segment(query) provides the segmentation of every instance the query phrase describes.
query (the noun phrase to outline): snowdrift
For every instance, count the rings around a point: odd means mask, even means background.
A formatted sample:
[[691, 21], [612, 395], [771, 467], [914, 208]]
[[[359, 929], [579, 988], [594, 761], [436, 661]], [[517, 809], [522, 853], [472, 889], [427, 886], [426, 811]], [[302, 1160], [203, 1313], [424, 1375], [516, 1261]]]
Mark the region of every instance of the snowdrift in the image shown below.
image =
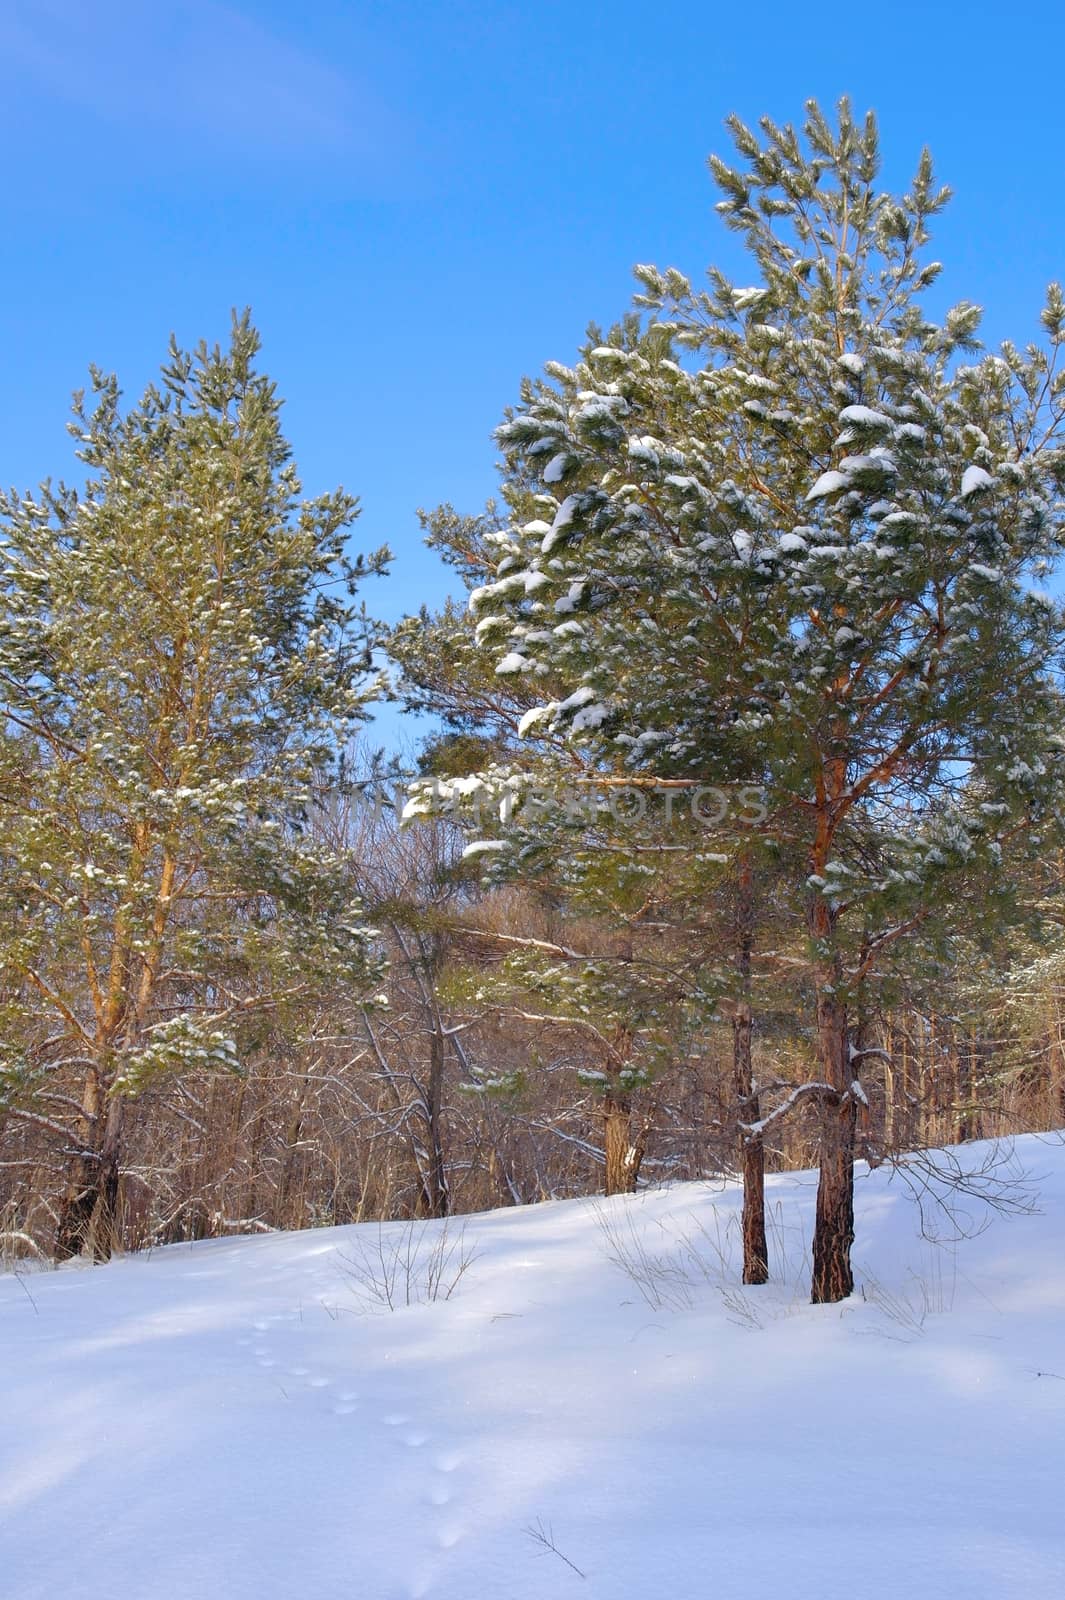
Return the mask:
[[[340, 1600], [544, 1600], [545, 1596], [688, 1597], [1024, 1600], [1065, 1593], [1065, 1533], [1060, 1503], [1065, 1437], [1065, 1144], [1054, 1136], [1021, 1138], [997, 1152], [996, 1177], [1025, 1178], [1031, 1211], [1002, 1215], [965, 1200], [962, 1238], [931, 1245], [920, 1228], [944, 1230], [944, 1214], [883, 1169], [858, 1178], [857, 1294], [835, 1308], [806, 1304], [813, 1174], [789, 1174], [770, 1181], [773, 1284], [740, 1289], [736, 1190], [685, 1184], [612, 1201], [555, 1203], [420, 1226], [375, 1225], [176, 1246], [107, 1266], [0, 1276], [0, 1591], [7, 1600]], [[986, 1145], [949, 1153], [974, 1171], [989, 1161]]]

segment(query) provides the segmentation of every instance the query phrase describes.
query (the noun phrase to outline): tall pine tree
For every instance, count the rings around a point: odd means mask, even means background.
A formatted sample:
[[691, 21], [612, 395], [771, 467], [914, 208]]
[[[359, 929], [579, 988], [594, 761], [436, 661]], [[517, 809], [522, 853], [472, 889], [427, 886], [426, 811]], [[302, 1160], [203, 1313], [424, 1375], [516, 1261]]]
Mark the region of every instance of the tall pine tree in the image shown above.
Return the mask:
[[654, 323], [587, 348], [572, 369], [552, 363], [500, 430], [511, 519], [499, 533], [494, 578], [471, 597], [498, 674], [541, 694], [522, 727], [570, 740], [599, 771], [719, 782], [757, 771], [771, 795], [763, 835], [782, 846], [804, 906], [816, 1073], [797, 1098], [819, 1106], [821, 1165], [814, 1244], [813, 1300], [834, 1301], [850, 1293], [855, 1125], [862, 1094], [852, 1022], [870, 951], [883, 952], [919, 924], [922, 895], [942, 894], [950, 867], [969, 874], [975, 853], [993, 869], [1005, 830], [1046, 820], [1059, 777], [1056, 688], [1062, 617], [1037, 584], [1061, 548], [1065, 378], [1056, 365], [1065, 335], [1065, 299], [1052, 285], [1043, 314], [1045, 344], [980, 353], [977, 308], [962, 302], [936, 323], [924, 308], [940, 267], [926, 258], [932, 220], [948, 200], [925, 153], [909, 192], [898, 198], [878, 188], [878, 134], [872, 116], [858, 124], [844, 100], [834, 127], [811, 102], [802, 132], [764, 120], [757, 133], [732, 118], [735, 165], [712, 159], [722, 215], [750, 252], [751, 284], [738, 287], [715, 269], [701, 292], [674, 270], [637, 269]]

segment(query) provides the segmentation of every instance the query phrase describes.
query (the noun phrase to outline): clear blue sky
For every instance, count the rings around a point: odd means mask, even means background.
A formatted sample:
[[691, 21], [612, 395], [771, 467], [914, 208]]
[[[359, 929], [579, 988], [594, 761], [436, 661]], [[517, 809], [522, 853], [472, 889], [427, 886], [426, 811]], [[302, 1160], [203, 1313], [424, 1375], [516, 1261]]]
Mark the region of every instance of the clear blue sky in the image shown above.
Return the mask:
[[276, 0], [0, 0], [1, 117], [7, 168], [0, 288], [4, 365], [0, 405], [0, 480], [22, 486], [71, 468], [63, 427], [67, 398], [93, 360], [139, 390], [161, 359], [171, 328], [185, 342], [225, 336], [230, 306], [250, 303], [265, 340], [264, 362], [287, 398], [287, 427], [309, 490], [341, 482], [363, 498], [362, 543], [389, 542], [398, 554], [394, 577], [367, 594], [389, 616], [443, 598], [445, 577], [421, 545], [414, 509], [446, 500], [476, 510], [494, 487], [492, 431], [523, 373], [571, 356], [588, 321], [611, 322], [627, 305], [638, 259], [699, 273], [710, 259], [732, 263], [736, 246], [714, 218], [705, 155], [724, 148], [724, 114], [797, 119], [808, 95], [832, 103], [843, 91], [880, 114], [887, 184], [904, 185], [925, 142], [957, 196], [939, 231], [943, 295], [982, 303], [991, 337], [1030, 335], [1048, 279], [1065, 275], [1065, 167], [1060, 129], [1065, 9], [1049, 0], [1001, 5], [904, 0], [881, 6], [746, 4], [451, 0], [318, 0], [306, 8]]

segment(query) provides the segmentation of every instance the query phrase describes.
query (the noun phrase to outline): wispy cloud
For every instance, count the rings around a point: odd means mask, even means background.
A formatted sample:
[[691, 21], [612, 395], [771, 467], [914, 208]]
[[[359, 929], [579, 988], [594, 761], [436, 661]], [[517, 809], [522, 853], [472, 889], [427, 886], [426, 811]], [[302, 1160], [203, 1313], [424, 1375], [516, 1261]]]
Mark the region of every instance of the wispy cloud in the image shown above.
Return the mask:
[[220, 143], [223, 147], [274, 153], [359, 147], [374, 143], [380, 107], [371, 105], [369, 93], [341, 71], [220, 0], [0, 0], [0, 45], [9, 82], [32, 80], [36, 89], [145, 137]]

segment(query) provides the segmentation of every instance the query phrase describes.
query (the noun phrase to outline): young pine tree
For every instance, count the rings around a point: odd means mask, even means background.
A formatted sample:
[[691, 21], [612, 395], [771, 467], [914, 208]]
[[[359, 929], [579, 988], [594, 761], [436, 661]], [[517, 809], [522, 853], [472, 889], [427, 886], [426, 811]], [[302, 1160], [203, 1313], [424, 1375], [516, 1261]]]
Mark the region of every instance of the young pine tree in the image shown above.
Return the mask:
[[234, 321], [229, 348], [171, 349], [159, 383], [126, 410], [115, 379], [93, 371], [91, 407], [76, 396], [72, 429], [87, 478], [80, 490], [45, 483], [37, 495], [0, 496], [0, 700], [8, 735], [0, 748], [4, 827], [0, 848], [0, 957], [17, 1057], [6, 1075], [34, 1080], [51, 1119], [72, 1111], [55, 1246], [59, 1258], [83, 1251], [106, 1258], [118, 1231], [124, 1130], [131, 1100], [158, 1075], [206, 1067], [238, 1070], [265, 1019], [298, 1032], [306, 1007], [338, 980], [365, 990], [375, 977], [375, 956], [340, 860], [313, 845], [305, 824], [314, 791], [358, 717], [365, 694], [366, 654], [346, 592], [385, 556], [348, 564], [343, 547], [358, 504], [342, 491], [305, 501], [281, 428], [274, 385], [255, 368], [259, 339], [246, 314]]

